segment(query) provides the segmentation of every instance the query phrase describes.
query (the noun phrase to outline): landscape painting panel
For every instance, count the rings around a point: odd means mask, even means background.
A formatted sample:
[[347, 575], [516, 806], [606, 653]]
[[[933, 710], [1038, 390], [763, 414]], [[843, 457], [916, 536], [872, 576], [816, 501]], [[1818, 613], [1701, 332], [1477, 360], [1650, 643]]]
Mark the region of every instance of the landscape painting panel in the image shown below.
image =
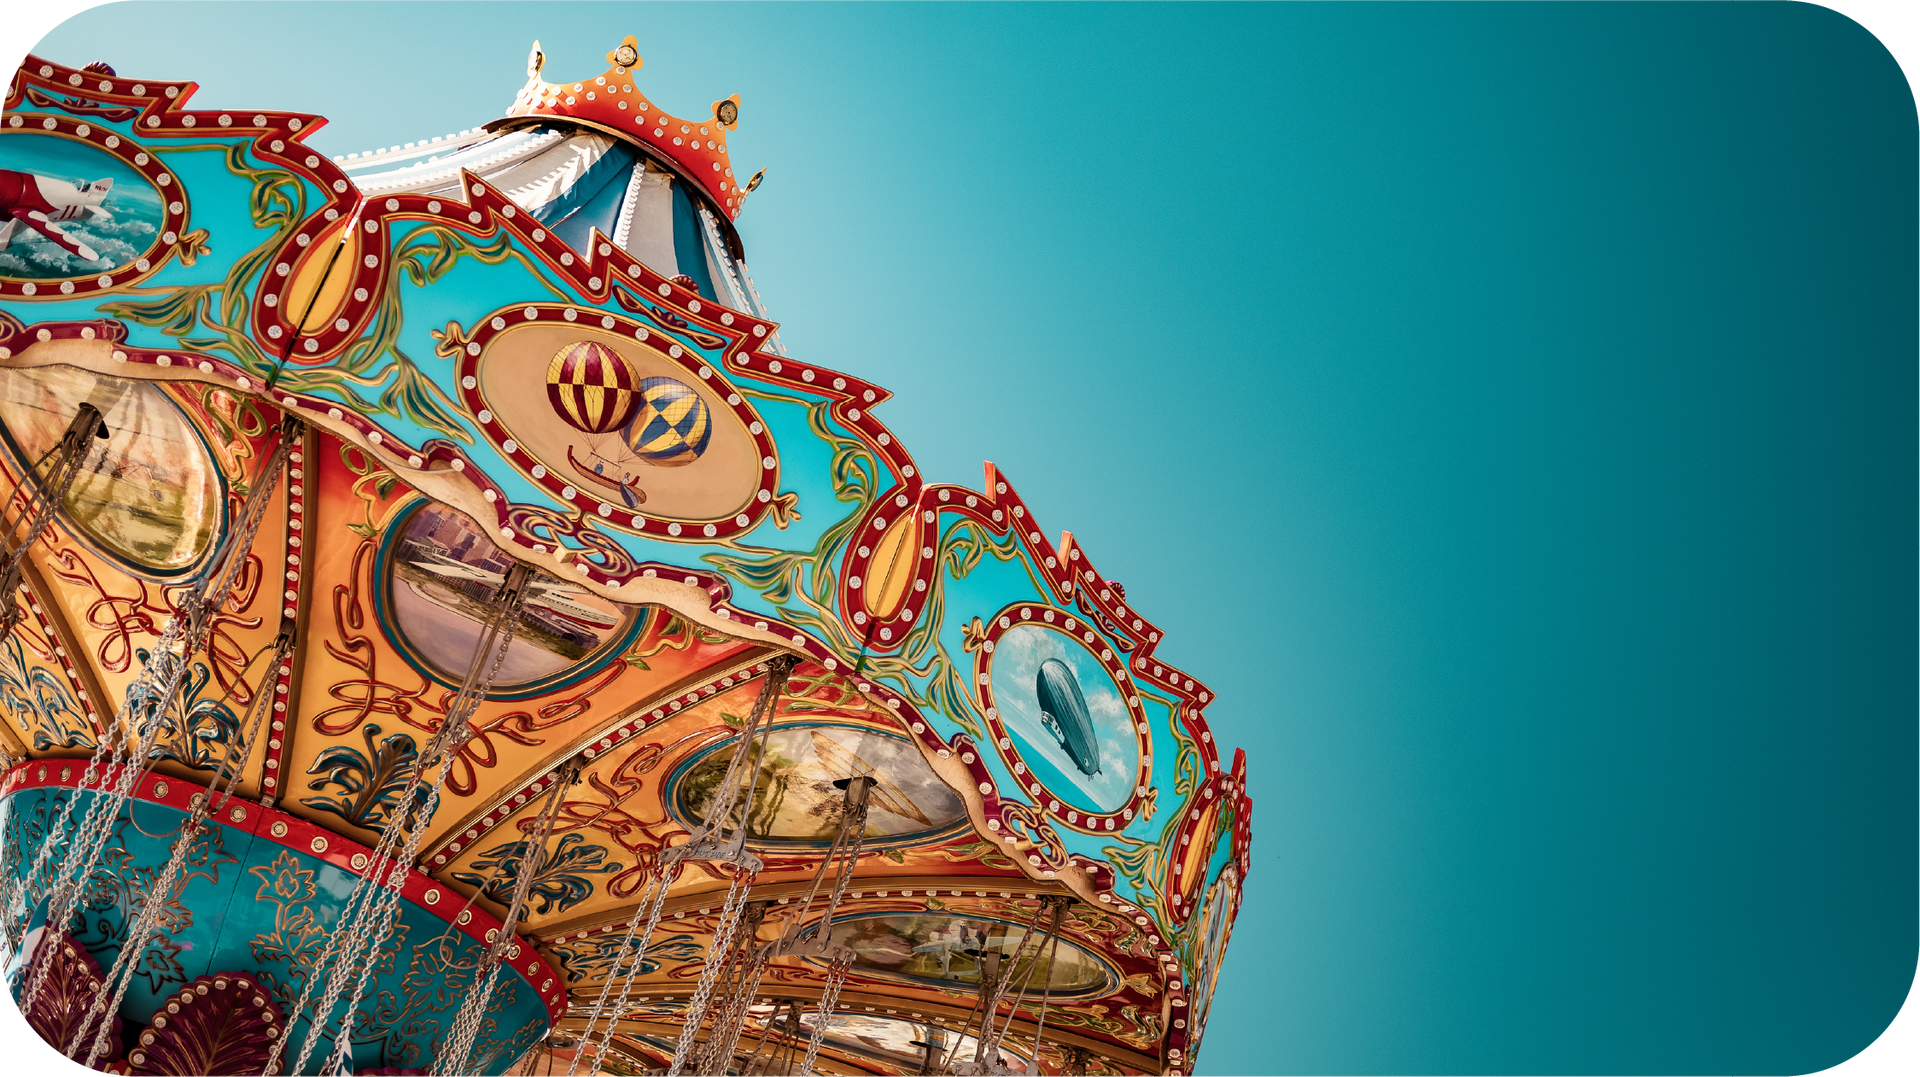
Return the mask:
[[0, 415], [25, 467], [35, 463], [58, 444], [83, 401], [101, 410], [110, 437], [85, 445], [80, 467], [63, 505], [68, 517], [108, 552], [150, 571], [172, 574], [198, 563], [210, 544], [220, 516], [221, 485], [208, 451], [182, 411], [155, 384], [94, 374], [74, 367], [53, 366], [36, 368], [0, 368]]
[[[1003, 961], [1014, 957], [1026, 932], [1025, 927], [1008, 922], [931, 914], [884, 914], [836, 921], [830, 941], [855, 951], [854, 965], [869, 971], [897, 976], [911, 981], [961, 987], [978, 987], [981, 977], [981, 956], [987, 951], [1000, 952]], [[1031, 971], [1033, 990], [1049, 989], [1055, 994], [1080, 994], [1104, 988], [1110, 980], [1104, 964], [1076, 945], [1062, 939], [1051, 959], [1032, 946], [1013, 971], [1013, 983], [1025, 983]]]
[[[442, 675], [456, 682], [462, 678], [494, 607], [495, 595], [513, 562], [467, 518], [445, 507], [427, 504], [408, 518], [390, 559], [389, 599], [395, 626], [418, 657]], [[513, 637], [494, 683], [498, 688], [539, 682], [568, 670], [619, 634], [634, 611], [553, 577], [541, 573], [533, 576]]]
[[[965, 805], [933, 772], [915, 746], [904, 739], [846, 726], [777, 727], [767, 738], [767, 751], [745, 812], [748, 836], [755, 841], [829, 843], [834, 839], [843, 811], [845, 792], [832, 782], [858, 775], [872, 775], [877, 782], [869, 791], [865, 834], [870, 839], [904, 839], [945, 829], [965, 817]], [[684, 820], [704, 819], [732, 752], [713, 750], [688, 769], [677, 782], [672, 799]], [[737, 807], [732, 823], [738, 826], [740, 817]]]

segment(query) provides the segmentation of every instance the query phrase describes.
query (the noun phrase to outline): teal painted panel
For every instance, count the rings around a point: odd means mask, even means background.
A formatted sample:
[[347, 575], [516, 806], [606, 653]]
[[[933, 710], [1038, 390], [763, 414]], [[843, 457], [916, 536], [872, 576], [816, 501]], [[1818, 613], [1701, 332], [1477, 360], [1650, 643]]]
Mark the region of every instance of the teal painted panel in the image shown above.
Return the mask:
[[[166, 907], [165, 928], [142, 954], [120, 1012], [125, 1020], [146, 1025], [168, 996], [198, 976], [220, 972], [245, 973], [269, 989], [284, 1015], [292, 1010], [306, 973], [326, 945], [357, 877], [329, 862], [237, 828], [212, 822], [185, 864], [186, 886]], [[403, 900], [392, 940], [366, 992], [353, 1033], [353, 1069], [429, 1067], [445, 1029], [471, 982], [471, 971], [486, 948], [435, 914]], [[123, 811], [71, 933], [105, 969], [112, 967], [127, 939], [129, 913], [170, 855], [174, 835], [187, 815], [179, 808], [133, 799]], [[547, 1031], [547, 1008], [518, 974], [506, 974], [496, 987], [475, 1051], [475, 1072], [500, 1073]], [[71, 790], [42, 787], [19, 790], [0, 800], [8, 859], [24, 875]], [[304, 1072], [317, 1073], [330, 1045], [321, 1043]], [[304, 1043], [311, 1022], [296, 1020], [290, 1044]], [[80, 815], [95, 794], [84, 790], [74, 812]], [[20, 990], [15, 968], [12, 990]]]

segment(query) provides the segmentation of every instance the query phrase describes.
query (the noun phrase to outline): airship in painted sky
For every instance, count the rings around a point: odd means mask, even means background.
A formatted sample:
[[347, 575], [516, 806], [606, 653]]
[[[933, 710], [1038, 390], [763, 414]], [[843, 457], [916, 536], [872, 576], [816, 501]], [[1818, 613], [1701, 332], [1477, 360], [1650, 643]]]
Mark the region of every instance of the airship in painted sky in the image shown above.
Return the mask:
[[1082, 772], [1089, 775], [1100, 773], [1099, 754], [1088, 709], [1076, 677], [1070, 668], [1058, 659], [1047, 659], [1042, 663], [1036, 676], [1035, 687], [1043, 724], [1058, 741]]

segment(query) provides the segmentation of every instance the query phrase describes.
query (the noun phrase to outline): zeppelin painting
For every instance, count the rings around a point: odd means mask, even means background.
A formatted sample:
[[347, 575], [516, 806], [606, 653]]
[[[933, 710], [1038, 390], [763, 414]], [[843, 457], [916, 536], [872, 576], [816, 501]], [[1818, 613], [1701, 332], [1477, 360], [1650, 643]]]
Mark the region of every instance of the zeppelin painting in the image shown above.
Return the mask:
[[1139, 763], [1138, 747], [1122, 694], [1100, 662], [1076, 638], [1047, 626], [1022, 624], [1006, 632], [997, 642], [991, 669], [993, 695], [1010, 737], [1016, 742], [1021, 759], [1040, 781], [1066, 799], [1078, 799], [1082, 811], [1115, 811], [1130, 800]]

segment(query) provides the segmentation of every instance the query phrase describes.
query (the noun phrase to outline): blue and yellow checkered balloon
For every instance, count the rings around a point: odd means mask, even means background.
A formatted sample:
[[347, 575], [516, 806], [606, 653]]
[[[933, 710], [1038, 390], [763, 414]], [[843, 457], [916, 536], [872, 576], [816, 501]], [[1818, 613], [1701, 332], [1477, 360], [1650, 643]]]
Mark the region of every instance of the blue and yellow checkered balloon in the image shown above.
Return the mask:
[[627, 433], [627, 442], [634, 454], [649, 463], [660, 467], [677, 467], [695, 462], [707, 448], [712, 434], [712, 417], [706, 401], [693, 388], [672, 378], [650, 377], [640, 381], [640, 404]]

